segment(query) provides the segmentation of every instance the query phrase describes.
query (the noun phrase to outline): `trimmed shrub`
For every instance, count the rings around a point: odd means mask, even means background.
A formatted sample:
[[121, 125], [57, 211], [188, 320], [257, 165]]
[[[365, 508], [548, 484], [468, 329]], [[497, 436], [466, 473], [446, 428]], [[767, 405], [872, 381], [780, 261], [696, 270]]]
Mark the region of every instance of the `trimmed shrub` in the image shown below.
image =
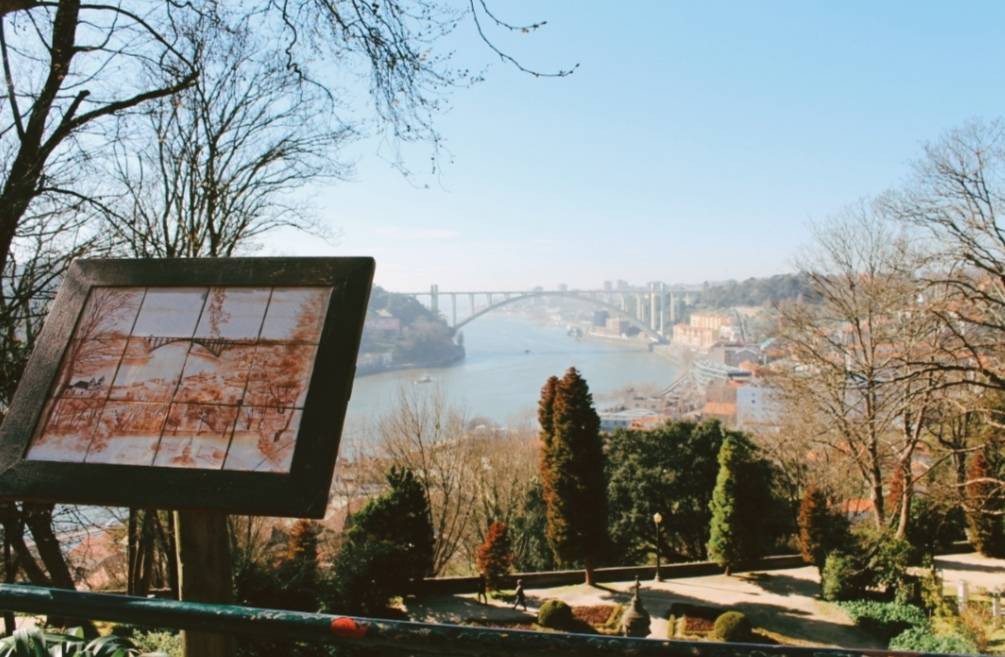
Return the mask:
[[706, 619], [713, 622], [721, 615], [727, 611], [727, 608], [713, 605], [706, 605], [675, 601], [670, 603], [667, 614], [678, 617], [689, 616]]
[[722, 641], [733, 642], [746, 642], [751, 640], [752, 634], [752, 627], [749, 620], [743, 613], [735, 611], [729, 611], [722, 614], [716, 619], [712, 633], [712, 638]]
[[832, 552], [825, 560], [821, 576], [821, 593], [824, 599], [831, 601], [850, 600], [862, 597], [865, 591], [867, 580], [863, 573], [861, 565], [854, 557], [838, 552]]
[[955, 632], [937, 635], [933, 634], [929, 627], [913, 627], [905, 630], [894, 637], [889, 644], [889, 649], [921, 652], [926, 653], [975, 654], [979, 652], [977, 646], [973, 640], [961, 634]]
[[905, 540], [897, 538], [892, 531], [869, 528], [858, 533], [858, 544], [857, 549], [859, 554], [867, 555], [863, 570], [867, 577], [866, 585], [875, 587], [887, 593], [894, 592], [907, 583], [912, 551], [911, 545]]
[[850, 539], [848, 521], [844, 516], [830, 508], [829, 499], [825, 492], [813, 487], [808, 487], [800, 505], [798, 519], [798, 537], [800, 551], [805, 561], [822, 569], [827, 555], [836, 550], [844, 548]]
[[878, 637], [888, 641], [908, 629], [913, 628], [929, 628], [928, 619], [923, 609], [914, 605], [891, 602], [881, 602], [866, 600], [840, 602], [841, 607], [846, 610], [856, 624]]
[[537, 624], [543, 627], [560, 630], [567, 630], [573, 626], [575, 622], [571, 607], [563, 601], [555, 599], [549, 599], [542, 604], [538, 612]]

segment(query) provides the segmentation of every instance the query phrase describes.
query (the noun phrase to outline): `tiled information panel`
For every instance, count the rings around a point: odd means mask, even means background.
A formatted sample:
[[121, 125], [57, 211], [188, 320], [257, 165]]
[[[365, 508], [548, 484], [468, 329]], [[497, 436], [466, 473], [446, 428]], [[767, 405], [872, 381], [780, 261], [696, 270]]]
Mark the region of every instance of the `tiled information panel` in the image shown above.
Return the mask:
[[188, 288], [96, 287], [91, 290], [68, 347], [37, 432], [25, 455], [28, 460], [119, 464], [243, 471], [288, 472], [331, 290], [326, 287], [234, 287]]

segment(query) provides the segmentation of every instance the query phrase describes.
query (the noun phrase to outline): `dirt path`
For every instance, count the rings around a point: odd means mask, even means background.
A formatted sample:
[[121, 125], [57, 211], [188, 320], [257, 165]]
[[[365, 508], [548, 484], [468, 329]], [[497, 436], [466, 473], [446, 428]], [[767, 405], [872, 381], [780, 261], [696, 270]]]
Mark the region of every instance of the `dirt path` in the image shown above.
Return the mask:
[[[732, 577], [719, 575], [642, 583], [641, 597], [652, 618], [650, 638], [667, 638], [666, 614], [671, 602], [677, 601], [724, 606], [745, 612], [754, 625], [802, 643], [853, 648], [880, 648], [884, 647], [855, 627], [845, 613], [835, 605], [817, 600], [818, 582], [816, 568], [808, 567], [759, 573], [741, 573]], [[412, 619], [430, 622], [465, 623], [475, 621], [532, 621], [540, 604], [551, 598], [559, 598], [571, 605], [626, 603], [630, 600], [633, 582], [619, 582], [592, 587], [583, 585], [527, 590], [529, 614], [516, 611], [499, 601], [482, 606], [470, 595], [430, 597], [411, 604], [408, 610]]]
[[997, 559], [986, 557], [974, 553], [945, 555], [935, 558], [935, 564], [942, 575], [944, 584], [948, 587], [955, 587], [960, 580], [967, 581], [972, 591], [981, 588], [988, 591], [1005, 590], [1005, 559]]

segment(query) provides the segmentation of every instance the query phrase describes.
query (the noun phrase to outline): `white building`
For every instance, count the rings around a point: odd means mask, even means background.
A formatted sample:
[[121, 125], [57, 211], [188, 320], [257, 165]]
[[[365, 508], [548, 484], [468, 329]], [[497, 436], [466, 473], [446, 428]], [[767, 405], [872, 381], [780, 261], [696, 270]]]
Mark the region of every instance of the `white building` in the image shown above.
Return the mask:
[[751, 430], [776, 428], [783, 412], [781, 402], [774, 391], [764, 383], [755, 381], [737, 388], [736, 413], [737, 428], [741, 430]]

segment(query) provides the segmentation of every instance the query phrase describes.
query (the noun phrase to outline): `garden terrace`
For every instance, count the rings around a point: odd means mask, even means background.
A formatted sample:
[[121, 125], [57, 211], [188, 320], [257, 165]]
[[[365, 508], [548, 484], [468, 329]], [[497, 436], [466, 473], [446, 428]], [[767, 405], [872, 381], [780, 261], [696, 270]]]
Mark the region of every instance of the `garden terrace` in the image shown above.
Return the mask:
[[640, 639], [619, 637], [493, 629], [385, 620], [202, 603], [172, 601], [7, 584], [0, 586], [0, 607], [20, 612], [78, 617], [82, 614], [97, 620], [294, 641], [324, 642], [347, 647], [376, 649], [388, 654], [495, 655], [630, 655], [637, 657], [847, 657], [865, 655], [906, 656], [918, 654], [885, 650], [854, 650]]

